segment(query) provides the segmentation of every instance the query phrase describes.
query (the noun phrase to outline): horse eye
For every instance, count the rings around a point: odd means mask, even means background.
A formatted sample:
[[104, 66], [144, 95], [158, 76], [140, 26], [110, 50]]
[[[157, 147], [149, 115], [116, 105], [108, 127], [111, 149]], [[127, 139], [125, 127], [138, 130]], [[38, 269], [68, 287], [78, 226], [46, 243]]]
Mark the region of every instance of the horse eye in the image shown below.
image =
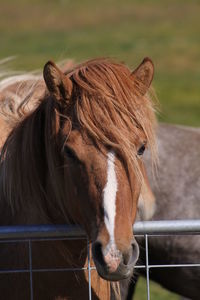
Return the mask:
[[68, 158], [74, 160], [78, 161], [78, 159], [75, 153], [71, 148], [65, 147], [65, 153]]
[[145, 150], [145, 144], [143, 144], [139, 149], [137, 152], [137, 155], [142, 156]]

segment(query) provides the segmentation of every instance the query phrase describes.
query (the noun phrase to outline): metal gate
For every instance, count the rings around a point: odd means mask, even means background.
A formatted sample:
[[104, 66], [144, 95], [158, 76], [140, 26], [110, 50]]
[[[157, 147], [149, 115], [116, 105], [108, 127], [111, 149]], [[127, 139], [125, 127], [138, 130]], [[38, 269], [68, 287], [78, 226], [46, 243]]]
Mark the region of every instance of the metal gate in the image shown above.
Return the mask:
[[[40, 225], [36, 226], [33, 225], [29, 226], [0, 226], [0, 243], [19, 243], [23, 242], [28, 244], [29, 260], [29, 268], [10, 270], [12, 269], [5, 270], [0, 268], [0, 274], [19, 273], [29, 273], [30, 295], [30, 300], [34, 300], [33, 287], [33, 272], [52, 272], [75, 271], [87, 270], [89, 282], [88, 287], [88, 299], [92, 300], [91, 283], [91, 270], [95, 269], [90, 264], [90, 259], [89, 242], [84, 232], [80, 227], [68, 225]], [[88, 262], [88, 266], [84, 268], [57, 268], [47, 269], [43, 268], [39, 269], [34, 269], [32, 265], [32, 243], [36, 241], [70, 240], [68, 239], [83, 239], [87, 240]], [[153, 268], [162, 268], [195, 267], [200, 267], [200, 263], [188, 264], [152, 265], [149, 262], [149, 254], [148, 243], [149, 237], [173, 235], [191, 235], [200, 234], [200, 220], [181, 220], [177, 221], [156, 221], [136, 222], [133, 228], [135, 236], [144, 236], [145, 241], [146, 259], [146, 265], [138, 265], [134, 268], [142, 268], [146, 270], [147, 300], [150, 300], [149, 269]], [[200, 256], [198, 261], [200, 262]]]

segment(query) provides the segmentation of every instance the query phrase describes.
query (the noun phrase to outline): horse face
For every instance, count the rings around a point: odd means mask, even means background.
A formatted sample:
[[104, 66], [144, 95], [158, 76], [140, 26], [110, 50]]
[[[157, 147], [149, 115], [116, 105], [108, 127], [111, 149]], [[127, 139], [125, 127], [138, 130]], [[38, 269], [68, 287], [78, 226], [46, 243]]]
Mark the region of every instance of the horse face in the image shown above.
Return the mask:
[[[58, 102], [58, 107], [62, 108], [61, 115], [69, 114], [72, 126], [72, 131], [63, 123], [61, 127], [66, 141], [64, 147], [64, 175], [67, 194], [70, 202], [70, 212], [72, 220], [82, 225], [86, 230], [92, 242], [92, 246], [93, 258], [98, 272], [100, 276], [108, 280], [120, 280], [129, 277], [138, 258], [139, 253], [139, 249], [132, 232], [132, 226], [135, 220], [138, 200], [141, 193], [141, 181], [138, 176], [138, 169], [134, 171], [132, 166], [129, 171], [122, 158], [113, 150], [104, 146], [107, 142], [100, 144], [100, 137], [97, 144], [94, 143], [95, 136], [92, 140], [87, 133], [84, 126], [79, 124], [79, 120], [76, 116], [77, 109], [71, 104], [75, 94], [76, 100], [81, 101], [79, 93], [76, 93], [76, 87], [85, 73], [79, 76], [76, 73], [71, 81], [72, 74], [64, 75], [52, 62], [48, 62], [44, 68], [44, 78], [48, 89], [54, 100]], [[127, 74], [126, 80], [131, 80], [131, 88], [135, 87], [138, 96], [143, 97], [147, 91], [153, 78], [153, 65], [150, 59], [145, 59], [137, 69], [132, 73], [122, 72]], [[134, 148], [138, 150], [138, 157], [144, 149], [143, 143], [145, 139], [144, 131], [138, 128], [142, 126], [131, 126], [130, 128], [138, 131], [133, 137], [129, 130], [122, 132], [130, 136]], [[120, 78], [114, 80], [116, 85], [113, 89], [105, 83], [109, 80], [106, 76], [100, 89], [115, 96], [115, 101], [119, 100], [118, 98], [124, 91], [124, 86], [118, 94], [113, 91], [119, 87]], [[91, 81], [94, 76], [99, 76], [100, 70], [98, 66], [93, 74], [92, 68], [89, 77]], [[82, 82], [82, 90], [93, 91], [90, 85], [86, 85], [88, 80]], [[126, 110], [131, 109], [127, 102], [127, 97], [131, 98], [129, 93], [122, 97], [127, 106]], [[142, 162], [138, 159], [138, 164], [142, 174], [144, 170]], [[90, 107], [91, 98], [89, 96], [86, 108]], [[148, 115], [149, 114], [148, 105], [143, 102]], [[99, 90], [98, 81], [96, 78], [94, 84]], [[107, 117], [108, 126], [110, 125], [111, 115]], [[90, 118], [95, 110], [89, 110]], [[113, 78], [113, 71], [109, 74]], [[141, 116], [145, 117], [144, 110]], [[119, 124], [123, 119], [118, 119]], [[136, 107], [140, 104], [135, 102]], [[104, 67], [102, 71], [105, 76]], [[76, 123], [79, 125], [76, 130]], [[85, 97], [84, 92], [81, 96]], [[72, 85], [76, 82], [75, 87]], [[103, 132], [107, 129], [104, 127]], [[73, 118], [75, 113], [75, 121]], [[137, 116], [140, 118], [141, 114]], [[101, 115], [103, 121], [103, 115]], [[65, 121], [67, 125], [67, 119]]]
[[[71, 209], [74, 215], [75, 221], [83, 225], [92, 241], [92, 249], [93, 257], [97, 270], [101, 277], [110, 280], [118, 280], [129, 277], [138, 258], [139, 252], [138, 246], [133, 236], [132, 228], [136, 215], [138, 199], [141, 191], [141, 184], [134, 173], [128, 175], [123, 162], [114, 151], [104, 148], [96, 147], [90, 139], [83, 135], [77, 130], [73, 130], [71, 133], [65, 146], [65, 164], [67, 167], [68, 176], [71, 176], [70, 185], [74, 189], [70, 197], [73, 201]], [[141, 141], [136, 140], [137, 148], [141, 149]], [[142, 169], [142, 161], [141, 163], [141, 171]]]

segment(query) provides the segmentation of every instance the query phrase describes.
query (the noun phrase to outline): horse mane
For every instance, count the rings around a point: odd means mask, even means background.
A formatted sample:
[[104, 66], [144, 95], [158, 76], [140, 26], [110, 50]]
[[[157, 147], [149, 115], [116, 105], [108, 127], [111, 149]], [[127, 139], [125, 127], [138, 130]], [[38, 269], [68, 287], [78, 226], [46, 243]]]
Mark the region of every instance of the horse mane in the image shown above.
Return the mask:
[[[41, 215], [46, 215], [47, 220], [53, 209], [57, 220], [60, 213], [65, 219], [70, 219], [71, 216], [66, 215], [68, 201], [65, 194], [69, 192], [63, 178], [64, 172], [62, 146], [58, 147], [56, 139], [58, 127], [57, 118], [65, 118], [70, 124], [69, 128], [73, 127], [74, 120], [79, 123], [80, 130], [83, 130], [98, 143], [114, 149], [120, 154], [129, 167], [134, 169], [141, 180], [141, 175], [137, 155], [137, 150], [133, 141], [142, 130], [155, 160], [156, 155], [155, 128], [156, 123], [154, 103], [148, 95], [142, 96], [137, 88], [137, 84], [131, 77], [131, 71], [122, 64], [118, 64], [108, 59], [96, 59], [77, 66], [66, 72], [73, 83], [73, 90], [66, 117], [58, 111], [56, 100], [46, 91], [44, 95], [36, 97], [33, 108], [23, 114], [18, 120], [3, 146], [1, 156], [0, 181], [0, 192], [3, 198], [12, 208], [13, 212], [20, 211], [20, 207], [30, 207], [34, 203], [39, 209]], [[20, 109], [30, 103], [29, 93], [17, 107], [18, 117]], [[67, 174], [68, 186], [70, 186], [70, 174]]]

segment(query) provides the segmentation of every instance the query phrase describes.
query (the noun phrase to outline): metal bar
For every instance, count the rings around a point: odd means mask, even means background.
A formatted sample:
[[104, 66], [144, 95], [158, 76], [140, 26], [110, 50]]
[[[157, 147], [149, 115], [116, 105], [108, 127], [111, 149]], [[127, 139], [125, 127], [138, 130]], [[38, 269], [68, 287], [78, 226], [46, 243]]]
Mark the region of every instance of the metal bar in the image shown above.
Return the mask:
[[[82, 268], [52, 268], [36, 269], [32, 269], [32, 273], [53, 272], [70, 272], [88, 270], [87, 266]], [[4, 274], [21, 273], [29, 273], [30, 271], [30, 269], [15, 269], [11, 270], [0, 270], [0, 274]], [[96, 269], [93, 267], [91, 267], [91, 270]]]
[[165, 265], [166, 264], [161, 265], [163, 264], [157, 265], [158, 264], [154, 265], [149, 265], [149, 268], [176, 268], [181, 267], [181, 268], [185, 267], [183, 268], [188, 267], [186, 268], [195, 267], [200, 267], [200, 264], [195, 264], [196, 263], [192, 264], [173, 264]]
[[148, 235], [145, 235], [145, 242], [146, 258], [146, 274], [147, 290], [147, 300], [150, 300], [150, 290], [149, 275], [149, 263], [148, 248]]
[[86, 240], [87, 237], [86, 236], [82, 237], [67, 237], [59, 236], [61, 237], [57, 237], [45, 238], [47, 237], [34, 238], [28, 239], [30, 238], [24, 238], [9, 239], [5, 238], [1, 240], [1, 237], [0, 240], [0, 244], [9, 243], [22, 243], [29, 242], [30, 239], [33, 242], [37, 242], [42, 241], [46, 242], [51, 241], [63, 241], [82, 240]]
[[85, 231], [78, 226], [76, 225], [27, 225], [25, 226], [19, 225], [15, 226], [0, 226], [0, 239], [18, 239], [16, 238], [25, 239], [40, 238], [65, 237], [84, 237], [86, 236]]
[[[85, 238], [86, 234], [84, 230], [80, 227], [76, 225], [27, 225], [25, 226], [19, 225], [15, 226], [0, 226], [0, 240], [11, 239], [37, 239], [44, 238], [48, 239], [53, 238]], [[200, 234], [200, 220], [172, 220], [170, 221], [154, 221], [136, 222], [133, 227], [134, 233], [135, 235], [156, 234], [179, 234], [181, 233], [186, 234], [193, 233]]]
[[[152, 268], [170, 268], [187, 267], [191, 268], [189, 267], [200, 267], [200, 264], [199, 263], [195, 263], [193, 264], [159, 264], [153, 265], [149, 264], [148, 267], [149, 265], [149, 269]], [[146, 265], [137, 265], [133, 268], [136, 269], [145, 269], [146, 267]]]
[[[49, 272], [66, 272], [79, 271], [88, 270], [87, 266], [82, 268], [52, 268], [36, 269], [32, 269], [32, 273]], [[154, 265], [148, 264], [148, 267], [149, 269], [154, 268], [183, 268], [188, 267], [186, 268], [200, 267], [200, 264], [196, 263], [192, 264], [168, 264], [170, 265], [164, 264], [158, 264]], [[11, 269], [9, 270], [0, 270], [0, 274], [23, 273], [28, 273], [31, 271], [28, 269]], [[146, 269], [146, 265], [137, 265], [133, 268], [138, 269]], [[91, 271], [97, 269], [94, 267], [90, 267], [90, 269]]]
[[196, 233], [200, 234], [200, 220], [172, 220], [168, 221], [154, 221], [136, 222], [133, 228], [135, 236], [137, 234], [141, 235], [148, 234], [176, 234], [185, 233], [183, 234], [190, 233]]
[[[83, 268], [52, 268], [36, 269], [32, 269], [32, 273], [52, 272], [70, 272], [88, 270], [87, 266]], [[184, 268], [182, 267], [187, 268], [200, 267], [200, 264], [195, 264], [171, 264], [167, 265], [163, 264], [153, 265], [148, 264], [149, 269], [156, 268]], [[31, 271], [28, 269], [14, 269], [12, 270], [0, 270], [0, 274], [2, 275], [5, 274], [24, 273], [28, 273]], [[133, 267], [136, 269], [146, 269], [146, 265], [140, 265]], [[93, 267], [90, 267], [91, 270], [95, 270], [97, 268]]]
[[29, 243], [29, 266], [30, 282], [30, 299], [33, 300], [33, 285], [32, 270], [32, 245], [30, 239], [28, 245]]
[[88, 279], [89, 295], [89, 300], [92, 300], [92, 294], [91, 279], [91, 271], [90, 256], [90, 246], [89, 239], [87, 243], [88, 257]]

